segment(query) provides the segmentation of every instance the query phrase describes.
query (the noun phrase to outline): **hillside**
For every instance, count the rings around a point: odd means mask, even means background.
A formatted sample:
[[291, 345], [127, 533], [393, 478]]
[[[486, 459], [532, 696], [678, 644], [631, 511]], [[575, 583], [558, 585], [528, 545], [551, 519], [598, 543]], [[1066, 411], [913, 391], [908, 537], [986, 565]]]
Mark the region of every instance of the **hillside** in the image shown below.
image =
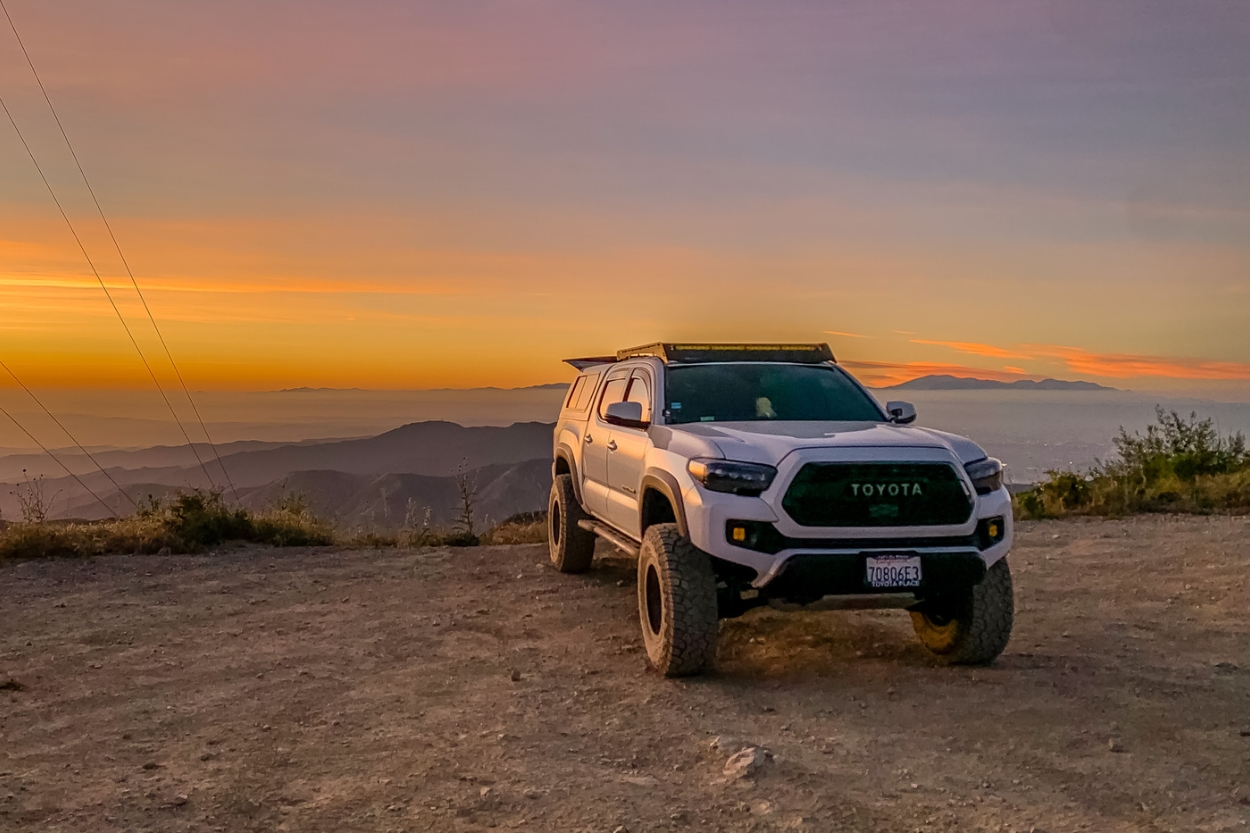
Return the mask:
[[[88, 449], [95, 461], [111, 471], [148, 469], [177, 471], [189, 467], [198, 471], [195, 454], [216, 468], [213, 448], [206, 443], [194, 443], [194, 452], [186, 445], [162, 445], [133, 449]], [[0, 456], [0, 481], [20, 481], [25, 473], [32, 477], [42, 476], [56, 478], [64, 475], [64, 470], [44, 452], [14, 451]], [[224, 458], [234, 454], [266, 450], [292, 446], [303, 446], [339, 440], [308, 440], [293, 442], [278, 442], [247, 440], [216, 444], [216, 452]], [[94, 467], [78, 448], [53, 449], [55, 456], [77, 472], [94, 471]]]
[[296, 471], [331, 470], [355, 474], [412, 473], [436, 476], [453, 474], [463, 467], [470, 469], [501, 463], [514, 463], [551, 455], [553, 424], [533, 422], [518, 423], [505, 427], [466, 427], [446, 421], [429, 421], [406, 425], [371, 438], [290, 446], [228, 455], [222, 459], [236, 487], [264, 485]]
[[[356, 475], [339, 471], [297, 471], [277, 482], [240, 492], [240, 504], [259, 511], [291, 492], [303, 495], [313, 513], [320, 518], [333, 521], [340, 530], [394, 531], [405, 525], [420, 527], [427, 520], [433, 528], [448, 526], [457, 518], [461, 506], [457, 477], [408, 474]], [[474, 516], [479, 526], [484, 527], [518, 513], [545, 510], [551, 483], [551, 463], [548, 457], [513, 464], [498, 464], [481, 467], [466, 473], [466, 481], [475, 488]]]
[[[340, 530], [394, 531], [406, 524], [420, 526], [427, 521], [434, 529], [451, 525], [461, 509], [457, 475], [434, 476], [406, 473], [356, 474], [332, 470], [296, 471], [263, 485], [238, 489], [238, 504], [245, 508], [261, 511], [290, 495], [299, 495], [317, 518], [333, 522]], [[551, 459], [539, 458], [518, 463], [489, 465], [465, 471], [466, 480], [475, 487], [474, 517], [483, 528], [517, 513], [544, 510], [551, 483]], [[90, 519], [108, 518], [108, 512], [89, 496], [84, 495], [58, 502], [56, 516]], [[126, 491], [138, 504], [153, 498], [165, 499], [179, 491], [180, 487], [150, 482], [139, 482], [126, 486]], [[114, 490], [108, 494], [107, 503], [118, 515], [127, 515], [134, 509]]]
[[[406, 425], [375, 437], [263, 447], [223, 455], [222, 460], [245, 506], [261, 503], [288, 491], [303, 492], [317, 510], [351, 525], [375, 523], [386, 527], [403, 521], [410, 498], [418, 508], [429, 507], [436, 521], [450, 517], [455, 474], [465, 472], [478, 479], [482, 515], [500, 519], [516, 512], [543, 508], [550, 483], [551, 424], [530, 422], [501, 427], [465, 427], [451, 422], [433, 421]], [[108, 459], [140, 466], [109, 466], [108, 473], [136, 501], [209, 485], [198, 465], [146, 465], [166, 461], [175, 450], [189, 455], [185, 447], [178, 449], [158, 448], [132, 452], [106, 452]], [[46, 477], [42, 488], [52, 503], [53, 517], [107, 517], [107, 511], [68, 476]], [[133, 509], [102, 473], [95, 471], [81, 478], [117, 512], [125, 514]], [[19, 478], [10, 478], [10, 485], [0, 484], [0, 517], [20, 517], [15, 492]], [[223, 482], [215, 461], [208, 468]]]

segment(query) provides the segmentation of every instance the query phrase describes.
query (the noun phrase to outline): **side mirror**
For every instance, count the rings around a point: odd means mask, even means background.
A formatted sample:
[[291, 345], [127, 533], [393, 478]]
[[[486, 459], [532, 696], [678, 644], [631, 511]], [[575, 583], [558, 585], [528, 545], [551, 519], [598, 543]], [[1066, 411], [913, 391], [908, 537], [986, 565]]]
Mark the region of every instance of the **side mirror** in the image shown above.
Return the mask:
[[605, 420], [610, 424], [633, 428], [642, 428], [648, 424], [642, 420], [642, 404], [634, 401], [624, 401], [608, 404], [605, 414]]
[[890, 417], [890, 421], [897, 424], [909, 424], [915, 421], [917, 416], [915, 407], [910, 403], [902, 401], [890, 401], [886, 403], [886, 409]]

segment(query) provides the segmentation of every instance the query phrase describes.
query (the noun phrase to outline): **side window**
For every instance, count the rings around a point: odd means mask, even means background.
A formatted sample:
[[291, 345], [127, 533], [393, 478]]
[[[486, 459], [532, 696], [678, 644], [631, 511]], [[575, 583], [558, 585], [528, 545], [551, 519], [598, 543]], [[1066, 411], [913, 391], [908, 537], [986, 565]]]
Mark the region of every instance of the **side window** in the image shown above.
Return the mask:
[[642, 405], [642, 421], [651, 422], [651, 398], [649, 381], [645, 375], [636, 371], [631, 378], [629, 389], [626, 395], [625, 401], [637, 402]]
[[581, 412], [588, 409], [599, 381], [599, 373], [589, 373], [583, 377], [585, 382], [573, 406], [577, 411]]
[[583, 388], [585, 387], [586, 377], [579, 375], [575, 380], [570, 389], [565, 402], [565, 409], [577, 409], [577, 405]]
[[628, 380], [628, 376], [623, 375], [608, 379], [599, 403], [598, 412], [600, 419], [605, 419], [607, 406], [613, 403], [623, 401]]

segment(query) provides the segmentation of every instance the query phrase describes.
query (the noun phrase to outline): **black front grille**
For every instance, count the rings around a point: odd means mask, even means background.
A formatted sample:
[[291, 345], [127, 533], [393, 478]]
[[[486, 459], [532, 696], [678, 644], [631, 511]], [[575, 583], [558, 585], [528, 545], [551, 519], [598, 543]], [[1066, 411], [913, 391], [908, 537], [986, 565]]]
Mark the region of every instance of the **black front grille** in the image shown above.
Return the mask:
[[956, 525], [965, 523], [971, 515], [973, 502], [953, 467], [939, 463], [808, 463], [795, 476], [782, 502], [784, 510], [798, 525], [826, 527], [870, 527]]

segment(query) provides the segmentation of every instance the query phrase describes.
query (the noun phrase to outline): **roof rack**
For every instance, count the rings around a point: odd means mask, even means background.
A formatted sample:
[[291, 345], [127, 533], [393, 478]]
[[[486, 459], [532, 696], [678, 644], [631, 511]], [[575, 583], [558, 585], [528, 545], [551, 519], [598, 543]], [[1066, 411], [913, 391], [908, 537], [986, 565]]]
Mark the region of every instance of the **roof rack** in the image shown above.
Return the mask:
[[617, 355], [564, 360], [579, 370], [598, 364], [611, 363], [637, 357], [656, 357], [668, 364], [685, 364], [719, 362], [778, 362], [812, 364], [837, 361], [826, 343], [804, 344], [789, 344], [657, 343], [618, 351]]

